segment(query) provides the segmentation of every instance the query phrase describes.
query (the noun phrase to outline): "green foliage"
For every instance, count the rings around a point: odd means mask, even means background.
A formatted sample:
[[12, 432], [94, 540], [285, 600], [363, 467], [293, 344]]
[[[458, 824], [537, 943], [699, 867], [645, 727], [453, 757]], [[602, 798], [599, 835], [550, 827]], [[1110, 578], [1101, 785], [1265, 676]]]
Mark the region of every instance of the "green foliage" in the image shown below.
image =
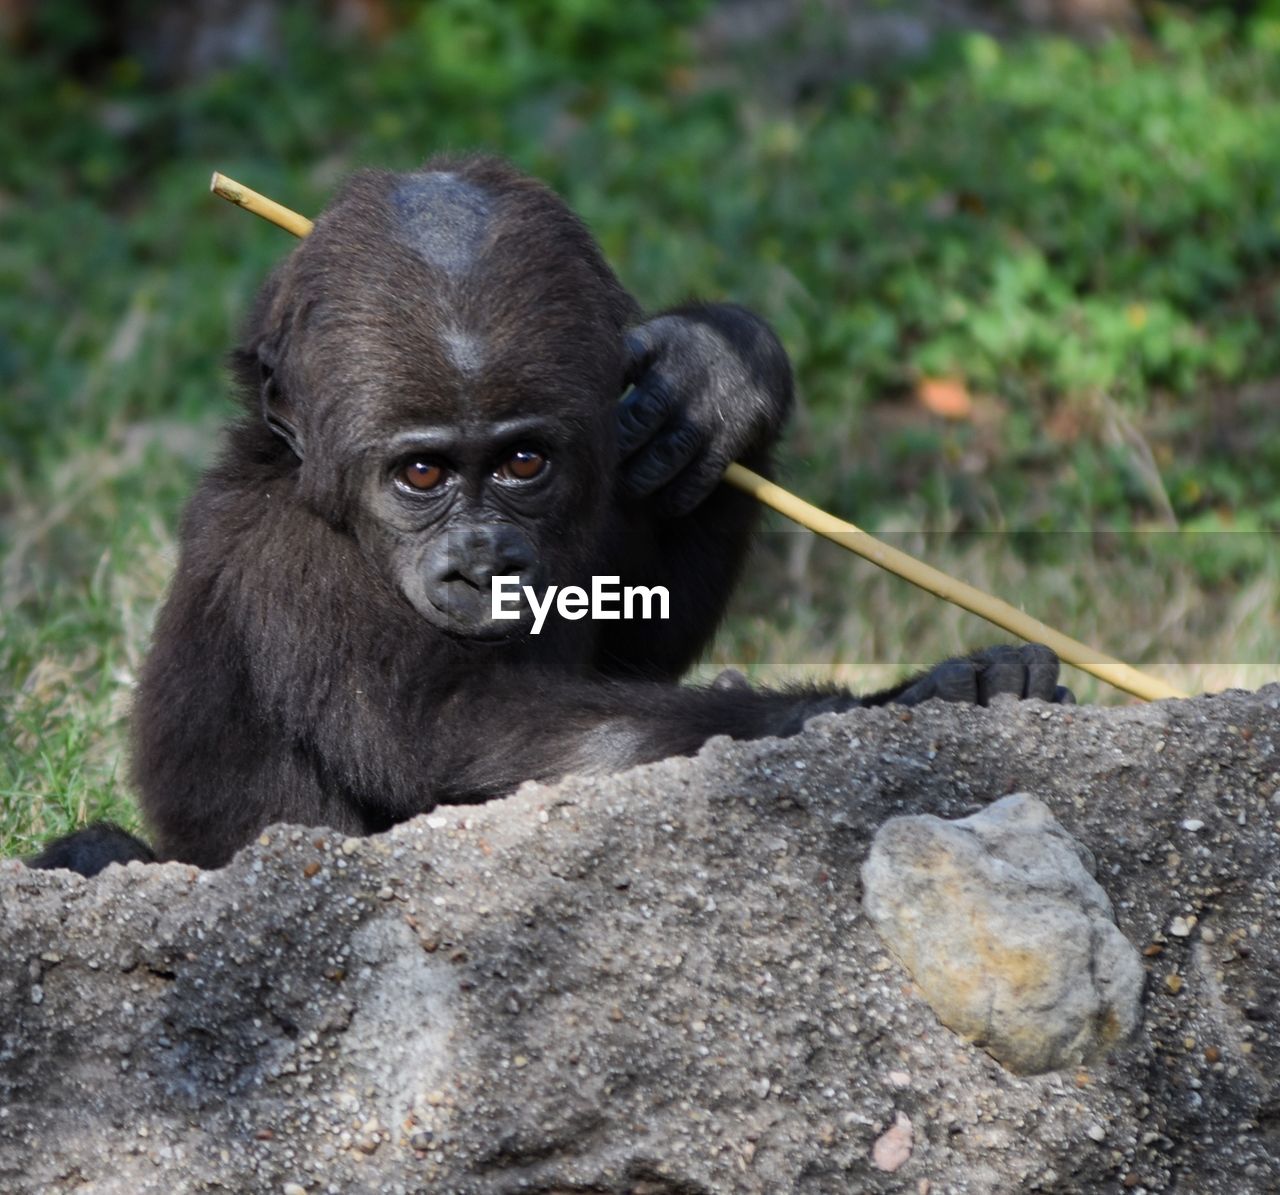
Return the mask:
[[[1163, 17], [1152, 39], [1085, 46], [1045, 36], [1000, 44], [976, 33], [951, 40], [926, 61], [812, 89], [798, 102], [764, 98], [771, 60], [704, 76], [690, 57], [689, 27], [704, 3], [619, 4], [614, 0], [457, 0], [391, 5], [395, 31], [377, 43], [318, 30], [312, 5], [289, 9], [275, 56], [174, 89], [133, 58], [100, 56], [108, 27], [80, 0], [39, 4], [31, 48], [0, 71], [0, 515], [6, 556], [0, 580], [0, 692], [7, 691], [0, 787], [10, 833], [18, 793], [48, 792], [45, 832], [84, 814], [80, 794], [120, 794], [115, 756], [91, 746], [120, 739], [118, 712], [165, 569], [147, 564], [152, 587], [120, 591], [142, 559], [163, 559], [180, 503], [229, 408], [220, 364], [257, 283], [290, 246], [287, 235], [208, 197], [204, 183], [215, 166], [303, 212], [315, 213], [344, 172], [365, 165], [407, 169], [435, 150], [485, 148], [508, 154], [558, 188], [591, 225], [625, 281], [652, 308], [693, 295], [737, 298], [773, 320], [793, 354], [802, 403], [787, 467], [796, 489], [871, 528], [1002, 529], [1026, 562], [1066, 560], [1049, 531], [1131, 530], [1157, 524], [1252, 532], [1206, 537], [1194, 565], [1203, 586], [1244, 585], [1273, 567], [1280, 506], [1280, 26], [1274, 2], [1259, 5], [1249, 22]], [[92, 647], [103, 687], [74, 709], [33, 679], [45, 659], [78, 660]], [[972, 413], [952, 422], [928, 413], [914, 395], [923, 378], [955, 378], [974, 399]], [[1146, 568], [1160, 566], [1160, 552], [1134, 548]]]
[[[2, 377], [18, 381], [0, 448], [25, 460], [69, 400], [125, 419], [204, 404], [210, 346], [227, 342], [226, 286], [238, 295], [284, 247], [277, 236], [212, 207], [195, 181], [213, 163], [306, 210], [315, 210], [341, 171], [366, 162], [406, 167], [433, 149], [482, 145], [510, 153], [557, 184], [589, 219], [626, 278], [654, 305], [696, 292], [729, 293], [762, 307], [785, 332], [813, 418], [796, 449], [831, 479], [852, 460], [841, 444], [870, 403], [907, 394], [921, 376], [954, 376], [1006, 405], [990, 478], [1006, 521], [1047, 514], [1079, 524], [1078, 509], [1123, 523], [1153, 514], [1139, 487], [1116, 487], [1114, 502], [1071, 501], [1071, 456], [1045, 430], [1052, 412], [1105, 397], [1139, 420], [1170, 463], [1183, 443], [1155, 415], [1280, 370], [1280, 58], [1250, 44], [1270, 37], [1264, 17], [1242, 39], [1216, 20], [1166, 22], [1151, 45], [1114, 40], [1094, 50], [1053, 38], [1001, 45], [977, 33], [957, 40], [923, 70], [834, 87], [796, 107], [767, 107], [739, 92], [692, 87], [682, 55], [682, 25], [700, 6], [620, 6], [592, 0], [450, 0], [407, 8], [402, 28], [378, 49], [317, 38], [307, 8], [294, 9], [285, 31], [287, 71], [266, 63], [229, 72], [177, 93], [149, 85], [135, 62], [115, 61], [91, 87], [57, 75], [58, 61], [33, 59], [0, 76], [0, 98], [11, 117], [0, 132], [6, 187]], [[181, 326], [113, 384], [111, 402], [86, 404], [84, 363], [104, 348], [92, 314], [136, 305], [180, 313]], [[1244, 502], [1275, 518], [1272, 480], [1230, 491], [1211, 459], [1203, 483], [1168, 494], [1179, 516]], [[906, 437], [929, 456], [964, 453], [974, 432], [964, 425]], [[900, 475], [887, 470], [862, 498], [872, 513], [904, 500]], [[50, 6], [74, 44], [76, 4]], [[1028, 487], [1015, 466], [1036, 461], [1042, 477]], [[916, 519], [940, 514], [908, 496]], [[893, 450], [857, 462], [873, 471]]]

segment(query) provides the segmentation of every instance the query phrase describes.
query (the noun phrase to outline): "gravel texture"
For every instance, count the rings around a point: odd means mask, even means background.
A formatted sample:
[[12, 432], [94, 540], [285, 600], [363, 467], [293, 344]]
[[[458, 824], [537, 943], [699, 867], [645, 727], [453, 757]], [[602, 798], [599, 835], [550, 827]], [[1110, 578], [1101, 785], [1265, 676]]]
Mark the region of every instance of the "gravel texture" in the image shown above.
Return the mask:
[[[1021, 704], [987, 710], [935, 705], [823, 717], [790, 741], [711, 742], [696, 759], [663, 762], [616, 777], [533, 786], [483, 807], [442, 809], [373, 839], [343, 839], [321, 830], [277, 826], [218, 873], [173, 864], [114, 868], [92, 881], [0, 863], [0, 1192], [504, 1192], [575, 1193], [1153, 1191], [1237, 1194], [1280, 1190], [1280, 686], [1260, 691], [1114, 710]], [[941, 1025], [862, 912], [860, 870], [878, 826], [904, 812], [958, 818], [1019, 790], [1034, 794], [1092, 854], [1122, 934], [1141, 951], [1147, 973], [1141, 1023], [1131, 1041], [1092, 1067], [1019, 1078]]]

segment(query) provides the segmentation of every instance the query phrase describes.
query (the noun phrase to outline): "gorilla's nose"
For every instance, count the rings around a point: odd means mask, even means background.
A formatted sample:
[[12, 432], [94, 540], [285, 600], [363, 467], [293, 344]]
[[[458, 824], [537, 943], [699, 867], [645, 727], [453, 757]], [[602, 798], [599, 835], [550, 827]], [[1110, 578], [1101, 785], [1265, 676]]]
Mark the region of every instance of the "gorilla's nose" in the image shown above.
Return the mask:
[[518, 575], [528, 572], [536, 562], [536, 553], [528, 537], [517, 528], [507, 525], [491, 525], [466, 530], [450, 537], [450, 574], [444, 580], [461, 580], [477, 588], [488, 589], [494, 576]]

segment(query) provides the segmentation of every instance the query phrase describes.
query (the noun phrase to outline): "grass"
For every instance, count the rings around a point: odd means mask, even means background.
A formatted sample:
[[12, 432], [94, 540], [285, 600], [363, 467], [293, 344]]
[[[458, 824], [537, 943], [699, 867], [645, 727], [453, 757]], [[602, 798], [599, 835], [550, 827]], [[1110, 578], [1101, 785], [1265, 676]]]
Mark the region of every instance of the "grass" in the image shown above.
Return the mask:
[[[1003, 44], [962, 36], [913, 67], [766, 100], [752, 84], [768, 63], [727, 63], [704, 83], [681, 32], [641, 6], [545, 0], [529, 6], [446, 0], [410, 14], [377, 45], [330, 42], [297, 11], [285, 32], [288, 73], [251, 65], [172, 92], [124, 58], [72, 77], [58, 30], [0, 80], [0, 649], [0, 854], [23, 854], [51, 835], [102, 815], [137, 825], [125, 761], [130, 690], [173, 564], [177, 516], [231, 409], [221, 364], [257, 284], [291, 239], [206, 194], [215, 167], [310, 215], [344, 172], [364, 163], [406, 168], [435, 148], [486, 145], [549, 179], [588, 220], [624, 279], [651, 308], [694, 294], [743, 300], [775, 322], [793, 355], [802, 396], [785, 468], [795, 490], [1076, 636], [1191, 691], [1259, 685], [1280, 672], [1280, 24], [1167, 18], [1149, 39], [1085, 48], [1050, 37]], [[765, 681], [815, 677], [872, 689], [908, 670], [1002, 636], [978, 621], [772, 519], [740, 598], [703, 675], [732, 664]], [[1081, 699], [1120, 700], [1074, 674]], [[939, 415], [936, 393], [960, 404]]]
[[[1055, 563], [1037, 565], [1018, 553], [1009, 536], [992, 532], [960, 537], [912, 532], [881, 537], [988, 592], [1002, 594], [1043, 620], [1100, 649], [1132, 663], [1190, 693], [1213, 692], [1233, 687], [1254, 688], [1277, 679], [1275, 610], [1280, 589], [1280, 563], [1272, 537], [1252, 537], [1266, 564], [1239, 586], [1205, 587], [1195, 561], [1206, 549], [1202, 534], [1154, 532], [1145, 543], [1108, 544], [1087, 533], [1053, 534]], [[821, 678], [869, 692], [940, 659], [1010, 637], [976, 617], [910, 588], [905, 582], [801, 533], [779, 530], [767, 533], [755, 569], [703, 674], [733, 666], [764, 682]], [[1064, 668], [1064, 679], [1081, 701], [1112, 704], [1132, 700], [1077, 669]]]

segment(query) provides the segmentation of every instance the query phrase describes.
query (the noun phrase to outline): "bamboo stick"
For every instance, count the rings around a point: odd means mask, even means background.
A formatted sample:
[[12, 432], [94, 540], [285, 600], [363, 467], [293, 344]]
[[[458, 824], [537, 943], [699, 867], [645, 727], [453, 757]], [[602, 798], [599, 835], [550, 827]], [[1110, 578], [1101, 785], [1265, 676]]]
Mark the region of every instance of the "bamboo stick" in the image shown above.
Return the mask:
[[726, 469], [725, 480], [790, 519], [884, 569], [941, 598], [975, 614], [1025, 640], [1045, 644], [1063, 660], [1127, 692], [1149, 700], [1187, 696], [1175, 688], [1071, 638], [1005, 602], [947, 574], [879, 540], [852, 524], [829, 514], [739, 464], [731, 463]]
[[310, 233], [314, 225], [312, 221], [220, 173], [215, 171], [212, 175], [210, 186], [211, 192], [245, 209], [299, 237], [304, 237]]

